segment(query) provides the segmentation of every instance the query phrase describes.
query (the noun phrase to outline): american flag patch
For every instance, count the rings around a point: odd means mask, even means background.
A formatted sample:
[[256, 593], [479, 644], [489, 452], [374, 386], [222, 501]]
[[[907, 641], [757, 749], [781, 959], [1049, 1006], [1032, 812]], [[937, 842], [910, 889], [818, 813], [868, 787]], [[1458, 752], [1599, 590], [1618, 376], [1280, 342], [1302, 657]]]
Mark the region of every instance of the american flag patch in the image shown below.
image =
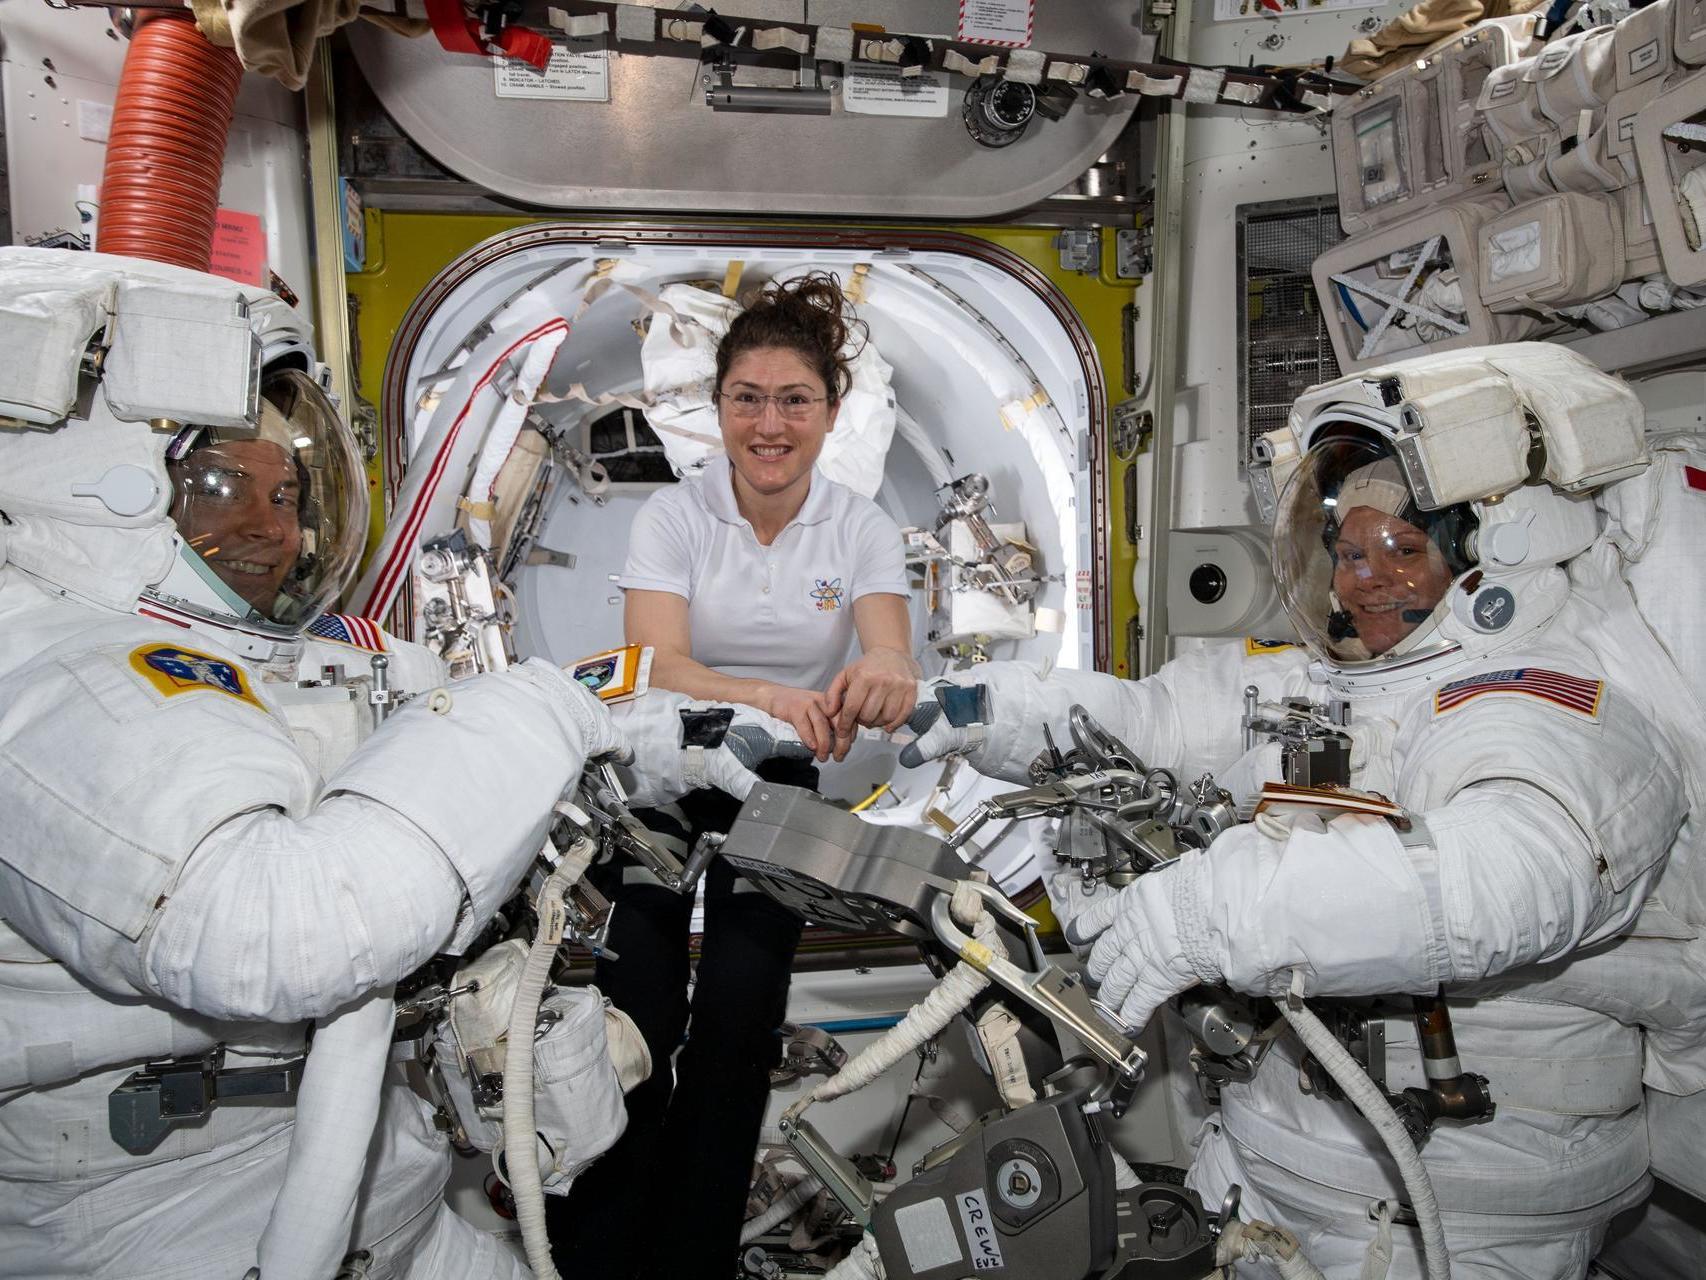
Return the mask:
[[1485, 673], [1448, 683], [1435, 692], [1435, 715], [1455, 709], [1480, 696], [1492, 694], [1514, 694], [1540, 699], [1591, 719], [1597, 719], [1605, 683], [1537, 668], [1519, 668]]
[[306, 634], [319, 639], [347, 645], [373, 653], [383, 653], [387, 651], [382, 632], [374, 622], [363, 617], [328, 613], [322, 615], [306, 628]]

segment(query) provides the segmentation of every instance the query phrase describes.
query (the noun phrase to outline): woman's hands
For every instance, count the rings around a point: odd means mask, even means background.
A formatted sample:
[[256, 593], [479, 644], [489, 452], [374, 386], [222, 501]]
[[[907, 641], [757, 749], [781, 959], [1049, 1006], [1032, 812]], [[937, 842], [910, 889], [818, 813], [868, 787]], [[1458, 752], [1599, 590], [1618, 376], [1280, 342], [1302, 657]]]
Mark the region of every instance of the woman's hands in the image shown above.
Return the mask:
[[766, 688], [758, 705], [760, 710], [793, 726], [801, 741], [820, 763], [826, 761], [833, 752], [838, 760], [844, 757], [852, 739], [849, 734], [846, 745], [838, 744], [826, 693], [770, 683]]
[[749, 699], [762, 710], [793, 725], [801, 740], [819, 762], [844, 759], [861, 724], [892, 731], [904, 725], [917, 703], [920, 668], [910, 656], [896, 648], [873, 648], [838, 673], [824, 693], [773, 684], [767, 686], [761, 699]]
[[878, 727], [891, 732], [905, 724], [917, 702], [920, 667], [908, 654], [894, 648], [878, 647], [870, 649], [840, 672], [829, 685], [826, 696], [838, 747], [837, 758], [844, 756], [858, 726]]

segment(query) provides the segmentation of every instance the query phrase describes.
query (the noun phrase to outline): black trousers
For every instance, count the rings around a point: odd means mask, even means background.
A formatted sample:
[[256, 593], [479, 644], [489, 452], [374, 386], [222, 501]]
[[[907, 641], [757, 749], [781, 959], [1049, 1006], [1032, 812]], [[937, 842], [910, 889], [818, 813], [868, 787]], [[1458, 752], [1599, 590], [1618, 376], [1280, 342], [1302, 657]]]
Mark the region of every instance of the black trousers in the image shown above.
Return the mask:
[[[739, 1275], [739, 1235], [769, 1089], [769, 1070], [780, 1061], [779, 1024], [784, 1020], [792, 961], [802, 926], [796, 917], [744, 882], [719, 858], [706, 871], [702, 948], [690, 1002], [687, 994], [692, 900], [653, 883], [637, 883], [629, 863], [595, 868], [590, 878], [615, 903], [607, 942], [618, 958], [599, 960], [595, 979], [602, 993], [634, 1019], [652, 1055], [652, 1076], [627, 1096], [628, 1126], [618, 1143], [574, 1183], [568, 1197], [547, 1197], [548, 1222], [556, 1268], [572, 1280], [631, 1280], [666, 1276], [722, 1280]], [[741, 803], [722, 792], [699, 791], [682, 800], [689, 844], [702, 831], [728, 831]], [[759, 771], [767, 780], [815, 788], [818, 775], [808, 762], [772, 761]], [[672, 834], [679, 824], [665, 814], [646, 814], [647, 825]]]

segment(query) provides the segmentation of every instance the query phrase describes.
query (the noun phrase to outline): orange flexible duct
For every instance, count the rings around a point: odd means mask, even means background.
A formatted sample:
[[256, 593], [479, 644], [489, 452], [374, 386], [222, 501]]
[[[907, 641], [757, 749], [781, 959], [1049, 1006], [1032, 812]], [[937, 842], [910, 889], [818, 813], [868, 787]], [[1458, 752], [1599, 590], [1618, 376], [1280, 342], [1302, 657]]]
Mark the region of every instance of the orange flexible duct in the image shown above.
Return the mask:
[[234, 52], [209, 44], [185, 12], [138, 23], [126, 57], [114, 107], [101, 189], [97, 247], [100, 252], [152, 259], [203, 271], [209, 270], [224, 155], [242, 68]]

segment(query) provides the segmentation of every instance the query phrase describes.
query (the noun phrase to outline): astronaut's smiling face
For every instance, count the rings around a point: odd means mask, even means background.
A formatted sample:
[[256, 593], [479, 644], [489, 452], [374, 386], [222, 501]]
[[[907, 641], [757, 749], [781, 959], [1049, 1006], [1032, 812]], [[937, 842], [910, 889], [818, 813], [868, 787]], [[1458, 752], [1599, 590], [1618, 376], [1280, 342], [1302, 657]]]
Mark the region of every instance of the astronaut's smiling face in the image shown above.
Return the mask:
[[1333, 592], [1350, 615], [1357, 634], [1372, 656], [1378, 656], [1398, 644], [1430, 615], [1446, 592], [1454, 576], [1442, 553], [1425, 531], [1402, 519], [1369, 506], [1358, 506], [1345, 513], [1334, 544]]
[[296, 463], [280, 445], [264, 439], [227, 442], [196, 450], [180, 462], [171, 464], [175, 493], [173, 516], [185, 541], [236, 594], [262, 614], [270, 616], [276, 605], [281, 587], [297, 561], [302, 545], [300, 514], [303, 495]]
[[839, 405], [830, 403], [824, 381], [797, 352], [784, 348], [764, 347], [744, 352], [732, 361], [719, 389], [719, 419], [724, 446], [737, 480], [737, 494], [743, 485], [752, 493], [772, 498], [806, 482], [837, 416]]

